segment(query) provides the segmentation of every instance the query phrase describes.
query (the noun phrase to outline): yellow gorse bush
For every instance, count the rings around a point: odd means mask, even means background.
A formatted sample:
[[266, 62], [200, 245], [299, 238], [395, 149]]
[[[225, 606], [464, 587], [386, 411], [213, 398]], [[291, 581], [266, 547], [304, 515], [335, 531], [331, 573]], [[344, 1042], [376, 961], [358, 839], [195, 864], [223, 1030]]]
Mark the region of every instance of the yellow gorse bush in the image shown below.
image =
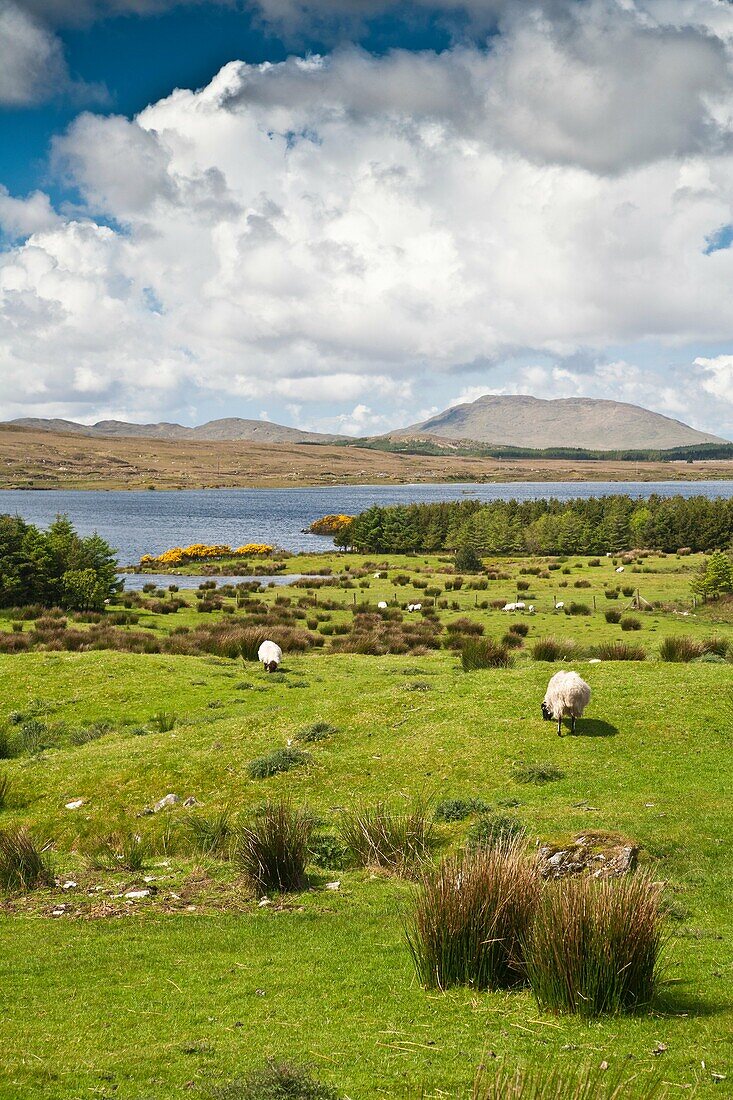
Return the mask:
[[334, 534], [346, 527], [353, 521], [354, 517], [349, 515], [341, 514], [329, 514], [313, 522], [309, 528], [310, 532], [316, 534]]
[[195, 544], [185, 547], [174, 547], [169, 549], [157, 556], [147, 554], [142, 556], [140, 560], [140, 566], [177, 566], [189, 562], [209, 560], [237, 556], [245, 556], [266, 555], [273, 552], [274, 547], [268, 544], [249, 543], [241, 546], [234, 550], [228, 544]]

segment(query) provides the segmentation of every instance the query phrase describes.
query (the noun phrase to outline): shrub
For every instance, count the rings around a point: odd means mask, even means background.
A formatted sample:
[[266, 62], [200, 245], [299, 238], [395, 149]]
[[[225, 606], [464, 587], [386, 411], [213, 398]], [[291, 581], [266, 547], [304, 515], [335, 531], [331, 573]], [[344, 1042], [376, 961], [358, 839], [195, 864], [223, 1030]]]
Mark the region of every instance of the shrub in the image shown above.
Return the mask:
[[616, 600], [619, 598], [620, 592], [618, 588], [612, 589], [605, 589], [604, 594], [605, 598], [609, 600]]
[[723, 637], [717, 636], [713, 636], [703, 640], [704, 654], [712, 654], [722, 658], [727, 656], [730, 646], [729, 640]]
[[509, 668], [512, 663], [512, 658], [505, 645], [492, 639], [471, 639], [465, 641], [461, 651], [461, 658], [463, 670], [468, 671], [491, 668]]
[[459, 798], [443, 799], [437, 803], [434, 810], [433, 819], [440, 822], [453, 822], [460, 821], [475, 813], [484, 813], [490, 809], [489, 804], [479, 797]]
[[150, 855], [149, 845], [143, 837], [128, 828], [122, 828], [106, 836], [95, 839], [87, 848], [87, 857], [92, 866], [98, 869], [111, 871], [122, 870], [137, 872], [144, 868]]
[[235, 857], [249, 883], [258, 894], [265, 894], [271, 891], [287, 892], [301, 890], [307, 885], [306, 868], [309, 844], [315, 821], [308, 809], [294, 808], [287, 799], [266, 803], [247, 825], [240, 827], [236, 841]]
[[340, 824], [340, 833], [344, 843], [359, 865], [365, 867], [380, 867], [406, 877], [412, 877], [429, 854], [432, 841], [432, 823], [428, 807], [419, 801], [407, 812], [395, 812], [382, 801], [371, 807], [360, 807], [343, 813]]
[[32, 889], [40, 886], [53, 884], [53, 873], [47, 854], [49, 844], [39, 844], [24, 826], [19, 828], [0, 831], [0, 888], [7, 892]]
[[564, 609], [566, 615], [575, 616], [585, 616], [591, 614], [591, 608], [586, 604], [574, 601], [571, 601]]
[[608, 643], [601, 643], [592, 648], [592, 655], [602, 660], [619, 661], [641, 661], [646, 659], [646, 652], [642, 646], [634, 645], [620, 641], [616, 641]]
[[514, 622], [509, 627], [509, 633], [522, 637], [526, 637], [530, 628], [528, 623], [522, 622]]
[[501, 643], [507, 650], [523, 648], [523, 641], [522, 637], [509, 631], [503, 635], [501, 639]]
[[587, 1016], [632, 1011], [650, 1006], [659, 982], [658, 966], [663, 943], [663, 921], [660, 903], [661, 887], [641, 873], [622, 878], [599, 880], [588, 877], [578, 877], [547, 885], [537, 910], [536, 918], [524, 941], [525, 962], [532, 990], [540, 1007], [558, 1013], [576, 1013]]
[[534, 660], [552, 662], [579, 657], [579, 647], [572, 639], [559, 639], [552, 637], [540, 638], [533, 644], [531, 652]]
[[414, 910], [406, 924], [406, 936], [419, 979], [425, 987], [442, 989], [463, 984], [478, 989], [510, 988], [522, 981], [521, 944], [528, 934], [539, 896], [540, 886], [536, 865], [527, 858], [524, 842], [520, 839], [505, 839], [494, 847], [447, 856], [437, 868], [431, 868], [423, 874]]
[[449, 634], [457, 634], [465, 636], [481, 636], [484, 632], [484, 625], [466, 617], [462, 617], [448, 623], [446, 628]]
[[339, 1100], [339, 1093], [314, 1079], [306, 1068], [279, 1061], [269, 1060], [264, 1067], [255, 1070], [241, 1081], [236, 1081], [215, 1087], [210, 1094], [212, 1100]]
[[264, 779], [293, 769], [306, 764], [310, 761], [310, 757], [299, 749], [291, 747], [286, 747], [274, 751], [270, 754], [251, 760], [247, 766], [248, 776], [253, 779]]
[[610, 624], [618, 624], [621, 620], [622, 616], [622, 612], [615, 608], [613, 609], [608, 609], [604, 614], [605, 621]]
[[624, 616], [620, 622], [621, 631], [636, 631], [641, 629], [642, 627], [641, 621], [637, 618], [632, 616]]
[[531, 586], [529, 581], [523, 580], [518, 580], [516, 583], [517, 592], [528, 592]]
[[634, 586], [622, 586], [622, 593], [625, 597], [630, 598], [634, 593]]
[[216, 854], [222, 855], [228, 852], [232, 834], [231, 814], [227, 808], [210, 814], [198, 813], [191, 814], [186, 823], [195, 849], [200, 852], [207, 855]]
[[305, 743], [314, 743], [325, 740], [339, 732], [338, 728], [325, 721], [318, 721], [296, 733], [295, 739]]
[[469, 830], [467, 838], [467, 847], [473, 850], [481, 848], [491, 848], [518, 837], [524, 832], [523, 826], [520, 820], [512, 815], [508, 815], [497, 811], [493, 811], [482, 814]]
[[591, 587], [591, 582], [586, 579], [582, 578], [574, 581], [574, 587], [580, 589], [585, 589]]
[[659, 648], [659, 656], [662, 661], [671, 662], [689, 662], [703, 655], [705, 651], [703, 643], [686, 636], [669, 636], [662, 641]]
[[564, 778], [566, 774], [564, 770], [552, 763], [526, 763], [516, 762], [512, 767], [512, 775], [516, 782], [541, 785]]
[[455, 557], [455, 568], [457, 572], [474, 574], [480, 572], [482, 568], [481, 560], [473, 549], [469, 547], [465, 547], [458, 550]]

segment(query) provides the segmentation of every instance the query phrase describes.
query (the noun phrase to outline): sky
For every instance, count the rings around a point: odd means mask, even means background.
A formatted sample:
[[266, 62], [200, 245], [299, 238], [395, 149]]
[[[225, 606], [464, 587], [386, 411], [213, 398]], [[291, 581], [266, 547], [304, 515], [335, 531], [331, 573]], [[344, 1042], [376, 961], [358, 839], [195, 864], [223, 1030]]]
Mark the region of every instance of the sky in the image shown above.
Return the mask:
[[733, 439], [733, 5], [727, 0], [243, 0], [0, 0], [0, 420], [26, 416], [196, 423], [223, 416], [254, 417], [321, 431], [367, 435], [414, 423], [450, 405], [490, 393], [601, 397], [636, 403]]

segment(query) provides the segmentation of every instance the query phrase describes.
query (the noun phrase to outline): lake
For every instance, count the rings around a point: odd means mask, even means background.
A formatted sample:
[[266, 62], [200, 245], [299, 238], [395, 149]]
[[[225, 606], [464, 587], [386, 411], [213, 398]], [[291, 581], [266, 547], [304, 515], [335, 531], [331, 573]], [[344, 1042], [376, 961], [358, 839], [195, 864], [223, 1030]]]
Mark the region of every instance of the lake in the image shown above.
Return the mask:
[[355, 485], [304, 488], [266, 489], [220, 489], [165, 491], [114, 491], [0, 490], [0, 513], [18, 514], [38, 526], [46, 527], [58, 513], [66, 513], [82, 535], [98, 531], [117, 551], [120, 564], [135, 564], [143, 553], [157, 554], [170, 547], [187, 545], [195, 542], [228, 544], [234, 547], [250, 542], [268, 543], [293, 551], [319, 551], [329, 548], [332, 540], [302, 532], [315, 518], [332, 513], [355, 514], [372, 505], [404, 504], [473, 498], [483, 501], [553, 497], [567, 499], [623, 493], [642, 498], [653, 494], [733, 498], [733, 481], [671, 481], [654, 483], [572, 482], [481, 484]]

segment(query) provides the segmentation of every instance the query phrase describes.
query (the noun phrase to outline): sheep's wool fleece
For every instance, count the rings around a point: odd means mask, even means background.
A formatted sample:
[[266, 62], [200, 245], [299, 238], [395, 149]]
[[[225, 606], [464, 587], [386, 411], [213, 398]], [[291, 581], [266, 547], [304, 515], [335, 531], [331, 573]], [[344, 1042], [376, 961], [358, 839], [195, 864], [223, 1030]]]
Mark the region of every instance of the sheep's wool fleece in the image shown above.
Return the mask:
[[279, 665], [282, 659], [282, 650], [276, 643], [268, 640], [262, 642], [258, 650], [258, 660], [264, 664], [268, 664], [272, 662]]
[[555, 719], [567, 716], [582, 717], [583, 712], [590, 701], [591, 695], [590, 686], [574, 671], [566, 672], [561, 670], [551, 678], [548, 684], [544, 701]]

